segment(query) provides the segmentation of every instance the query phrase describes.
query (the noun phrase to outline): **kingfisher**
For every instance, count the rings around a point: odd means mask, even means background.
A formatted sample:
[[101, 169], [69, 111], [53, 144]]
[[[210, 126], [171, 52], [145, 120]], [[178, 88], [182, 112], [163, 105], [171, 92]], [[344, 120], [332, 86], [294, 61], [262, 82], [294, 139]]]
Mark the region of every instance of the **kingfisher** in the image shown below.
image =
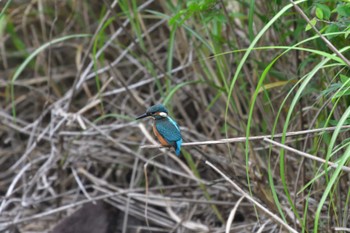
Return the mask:
[[153, 126], [153, 131], [155, 135], [160, 142], [164, 146], [173, 147], [177, 156], [179, 156], [182, 142], [182, 138], [180, 129], [178, 125], [168, 114], [168, 110], [161, 104], [157, 104], [147, 109], [146, 113], [143, 114], [137, 117], [136, 120], [141, 119], [146, 117], [150, 117], [154, 119]]

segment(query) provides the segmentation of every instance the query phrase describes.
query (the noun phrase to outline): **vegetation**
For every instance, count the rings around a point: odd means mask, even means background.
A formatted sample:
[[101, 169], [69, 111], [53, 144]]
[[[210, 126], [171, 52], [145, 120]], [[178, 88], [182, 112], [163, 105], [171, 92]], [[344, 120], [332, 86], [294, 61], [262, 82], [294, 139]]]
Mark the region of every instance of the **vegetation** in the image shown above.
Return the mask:
[[[350, 1], [319, 0], [279, 1], [232, 1], [228, 0], [148, 1], [125, 0], [83, 1], [9, 1], [0, 2], [0, 67], [0, 230], [17, 228], [21, 232], [45, 231], [86, 203], [102, 199], [127, 214], [116, 220], [126, 233], [129, 218], [137, 218], [144, 229], [161, 229], [165, 232], [235, 232], [340, 232], [350, 231], [350, 203], [349, 175], [350, 143], [348, 139], [350, 124], [350, 88], [349, 69]], [[181, 157], [176, 157], [170, 149], [148, 146], [155, 143], [151, 130], [151, 121], [134, 121], [135, 117], [155, 103], [164, 103], [181, 127], [184, 144]]]

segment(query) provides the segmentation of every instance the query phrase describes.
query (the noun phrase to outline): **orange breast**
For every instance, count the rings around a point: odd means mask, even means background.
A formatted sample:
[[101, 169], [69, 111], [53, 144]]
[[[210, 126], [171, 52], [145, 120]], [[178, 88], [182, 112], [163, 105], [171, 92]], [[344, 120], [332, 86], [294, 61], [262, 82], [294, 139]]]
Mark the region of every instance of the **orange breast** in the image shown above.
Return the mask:
[[166, 140], [162, 137], [156, 128], [155, 124], [153, 124], [153, 131], [155, 135], [163, 146], [169, 146], [169, 145]]

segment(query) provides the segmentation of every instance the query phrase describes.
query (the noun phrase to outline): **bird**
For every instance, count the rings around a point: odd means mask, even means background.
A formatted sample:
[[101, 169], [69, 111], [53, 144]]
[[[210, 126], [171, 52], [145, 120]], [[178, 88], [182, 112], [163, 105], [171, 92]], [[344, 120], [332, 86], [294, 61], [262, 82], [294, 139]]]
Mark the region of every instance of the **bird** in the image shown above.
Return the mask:
[[171, 118], [168, 114], [168, 111], [163, 104], [157, 104], [148, 108], [146, 112], [135, 119], [137, 120], [148, 117], [153, 118], [153, 132], [159, 141], [163, 146], [173, 147], [177, 156], [179, 156], [181, 148], [182, 142], [181, 130], [176, 121]]

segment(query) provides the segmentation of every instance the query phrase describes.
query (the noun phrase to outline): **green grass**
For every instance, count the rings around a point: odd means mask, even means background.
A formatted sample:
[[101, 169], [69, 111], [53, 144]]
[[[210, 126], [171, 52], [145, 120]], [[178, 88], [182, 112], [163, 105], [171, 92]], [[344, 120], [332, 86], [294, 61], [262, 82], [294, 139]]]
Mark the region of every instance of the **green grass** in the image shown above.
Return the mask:
[[15, 96], [15, 88], [14, 90], [15, 85], [15, 81], [19, 78], [21, 74], [27, 66], [38, 54], [42, 52], [46, 49], [53, 45], [63, 42], [67, 40], [85, 37], [89, 37], [92, 35], [84, 34], [78, 34], [76, 35], [70, 35], [55, 39], [51, 41], [44, 44], [38, 48], [27, 57], [23, 63], [19, 65], [19, 66], [16, 70], [11, 80], [11, 84], [10, 88], [11, 92], [12, 110], [12, 114], [14, 118], [15, 119], [16, 119], [16, 115]]
[[[15, 178], [14, 170], [31, 177], [62, 178], [64, 182], [51, 182], [50, 190], [58, 194], [75, 192], [84, 185], [90, 185], [92, 195], [102, 191], [111, 192], [130, 189], [130, 193], [148, 190], [146, 195], [155, 195], [168, 200], [180, 200], [188, 206], [156, 205], [149, 201], [146, 207], [150, 216], [162, 216], [165, 229], [186, 228], [184, 222], [208, 225], [214, 231], [221, 231], [232, 207], [239, 198], [233, 188], [200, 162], [203, 158], [208, 159], [257, 200], [299, 232], [326, 232], [337, 227], [346, 227], [350, 189], [345, 185], [350, 181], [340, 166], [348, 166], [350, 151], [347, 131], [341, 131], [341, 127], [350, 123], [350, 93], [349, 68], [305, 21], [289, 1], [223, 1], [211, 0], [167, 1], [156, 3], [122, 0], [113, 8], [104, 1], [90, 4], [78, 2], [40, 2], [25, 6], [7, 0], [0, 13], [1, 51], [3, 78], [0, 83], [0, 99], [5, 99], [1, 117], [0, 138], [6, 152], [5, 143], [20, 142], [20, 153], [13, 149], [11, 156], [2, 161], [20, 161], [24, 163], [10, 171], [4, 162], [0, 168]], [[149, 106], [160, 102], [166, 105], [183, 130], [184, 141], [220, 140], [226, 138], [246, 136], [245, 143], [183, 147], [184, 160], [195, 176], [214, 185], [194, 184], [183, 176], [175, 176], [182, 169], [163, 155], [156, 159], [166, 167], [147, 170], [148, 179], [139, 173], [142, 166], [160, 152], [155, 149], [140, 149], [139, 145], [148, 141], [133, 118]], [[312, 23], [333, 46], [346, 57], [350, 55], [348, 43], [350, 3], [330, 1], [315, 2], [295, 1]], [[258, 141], [250, 141], [249, 136], [278, 134], [282, 133], [282, 137], [273, 139], [291, 147], [326, 160], [325, 165], [301, 158], [287, 150]], [[243, 200], [247, 212], [256, 214], [244, 215], [246, 222], [233, 222], [233, 229], [247, 222], [264, 224], [266, 219], [251, 203]], [[288, 132], [334, 126], [334, 131], [296, 137], [286, 137]], [[26, 172], [20, 169], [40, 156], [54, 155], [49, 162], [35, 164]], [[141, 213], [145, 212], [142, 201], [126, 196], [130, 202], [127, 206]], [[174, 225], [166, 208], [175, 208], [184, 221]], [[80, 129], [75, 113], [94, 126], [85, 130]], [[19, 197], [27, 195], [27, 183], [22, 183], [14, 196]], [[129, 187], [128, 180], [130, 172], [134, 177], [134, 191]], [[51, 110], [63, 109], [68, 103], [70, 107], [66, 113], [58, 114]], [[6, 193], [11, 184], [6, 180], [0, 191]], [[57, 168], [53, 160], [61, 156], [65, 158]], [[71, 173], [77, 165], [87, 173]], [[42, 192], [34, 194], [46, 201], [49, 197]], [[90, 177], [97, 177], [107, 183], [100, 184]], [[328, 162], [338, 163], [338, 168], [329, 167]], [[276, 222], [268, 218], [270, 230]], [[26, 182], [26, 177], [17, 178], [18, 182]], [[40, 180], [35, 180], [31, 183], [41, 185]], [[100, 103], [92, 106], [97, 97]], [[3, 216], [12, 216], [10, 210]], [[144, 122], [147, 129], [152, 127]], [[82, 193], [79, 198], [86, 198]]]

